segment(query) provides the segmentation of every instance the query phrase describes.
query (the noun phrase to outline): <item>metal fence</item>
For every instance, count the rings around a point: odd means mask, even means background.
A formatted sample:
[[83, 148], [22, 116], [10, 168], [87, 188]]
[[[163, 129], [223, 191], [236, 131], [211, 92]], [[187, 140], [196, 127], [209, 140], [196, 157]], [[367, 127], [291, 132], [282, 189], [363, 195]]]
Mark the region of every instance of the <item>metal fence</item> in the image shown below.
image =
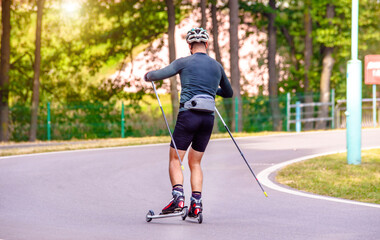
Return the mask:
[[[39, 109], [37, 133], [37, 139], [42, 140], [59, 140], [82, 139], [111, 138], [116, 138], [132, 136], [136, 137], [149, 136], [156, 136], [167, 135], [168, 133], [157, 103], [141, 106], [131, 103], [127, 104], [122, 102], [114, 103], [77, 103], [61, 104], [52, 102], [42, 105]], [[270, 107], [270, 101], [268, 96], [257, 96], [255, 97], [242, 97], [242, 125], [238, 128], [245, 132], [272, 131], [273, 124]], [[30, 125], [30, 107], [16, 104], [10, 107], [10, 127], [11, 141], [28, 141]], [[238, 103], [235, 99], [218, 99], [216, 105], [218, 109], [227, 123], [231, 123], [233, 117], [234, 121], [238, 115], [235, 110]], [[279, 97], [279, 105], [281, 112], [281, 117], [284, 130], [286, 115], [286, 95]], [[172, 130], [174, 127], [170, 104], [165, 104], [164, 109]], [[218, 118], [215, 118], [214, 133], [225, 132], [225, 128]]]
[[[373, 127], [380, 126], [380, 98], [375, 99], [371, 98], [366, 98], [362, 99], [362, 127]], [[346, 128], [346, 117], [345, 113], [347, 109], [346, 104], [346, 100], [344, 99], [342, 100], [338, 100], [335, 109], [335, 113], [336, 111], [335, 117], [336, 127], [339, 128]]]
[[[296, 132], [300, 132], [302, 128], [302, 123], [311, 123], [313, 129], [315, 128], [314, 124], [318, 122], [323, 122], [330, 123], [328, 127], [334, 128], [335, 124], [334, 112], [335, 108], [335, 90], [332, 88], [329, 102], [314, 102], [315, 96], [310, 96], [309, 100], [313, 100], [313, 102], [300, 102], [305, 100], [305, 98], [301, 99], [296, 98], [296, 102], [292, 104], [292, 98], [290, 93], [287, 94], [287, 115], [286, 113], [287, 121], [286, 119], [287, 124], [286, 129], [290, 132], [291, 126], [295, 126]], [[325, 114], [321, 114], [324, 110]], [[325, 108], [325, 110], [322, 109]]]
[[[82, 139], [110, 138], [152, 136], [168, 135], [158, 104], [147, 104], [140, 106], [135, 103], [120, 102], [108, 103], [85, 103], [81, 102], [68, 104], [50, 103], [45, 104], [39, 108], [37, 136], [38, 140], [59, 140]], [[292, 93], [279, 96], [276, 100], [279, 104], [281, 125], [283, 130], [292, 131], [304, 129], [307, 124], [313, 129], [318, 121], [326, 121], [326, 128], [345, 127], [345, 106], [342, 100], [335, 101], [332, 92], [332, 102], [325, 104], [319, 103], [319, 94]], [[232, 119], [242, 124], [238, 129], [248, 132], [273, 131], [273, 118], [271, 112], [271, 99], [267, 96], [261, 96], [249, 97], [243, 96], [241, 113], [242, 119], [238, 119], [237, 108], [238, 104], [237, 99], [223, 99], [217, 98], [216, 106], [226, 122], [231, 126]], [[16, 105], [10, 107], [10, 127], [11, 141], [28, 141], [30, 125], [30, 108], [24, 105]], [[368, 126], [372, 123], [369, 116], [371, 115], [370, 106], [363, 103], [363, 126]], [[170, 103], [163, 106], [172, 130], [174, 126]], [[213, 133], [225, 132], [224, 125], [216, 117]], [[318, 117], [320, 109], [324, 105], [328, 106], [330, 115], [323, 118]], [[306, 98], [312, 99], [312, 103], [307, 103]], [[365, 103], [370, 101], [367, 99], [363, 99]]]
[[[37, 132], [37, 139], [42, 140], [49, 140], [88, 139], [97, 138], [120, 137], [120, 108], [116, 104], [90, 103], [75, 103], [63, 105], [60, 104], [48, 103], [39, 108]], [[30, 125], [30, 108], [24, 105], [15, 105], [10, 108], [10, 127], [11, 141], [28, 141]]]

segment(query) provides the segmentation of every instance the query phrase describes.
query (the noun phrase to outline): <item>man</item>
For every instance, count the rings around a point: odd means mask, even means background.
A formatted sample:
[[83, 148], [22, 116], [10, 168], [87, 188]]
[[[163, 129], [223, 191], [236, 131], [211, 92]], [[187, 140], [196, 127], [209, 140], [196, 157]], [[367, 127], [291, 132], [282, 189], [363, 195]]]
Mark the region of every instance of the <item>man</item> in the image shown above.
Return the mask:
[[[208, 56], [206, 50], [208, 46], [209, 34], [202, 28], [193, 28], [187, 34], [186, 39], [190, 50], [191, 56], [180, 58], [174, 61], [168, 66], [162, 69], [146, 73], [144, 77], [145, 81], [155, 81], [165, 79], [179, 73], [181, 81], [181, 86], [180, 107], [173, 135], [173, 139], [177, 147], [181, 161], [191, 143], [191, 147], [188, 156], [188, 162], [191, 173], [191, 180], [192, 196], [188, 215], [191, 217], [197, 217], [202, 211], [202, 198], [201, 198], [203, 179], [203, 175], [201, 167], [201, 160], [210, 138], [212, 132], [214, 121], [214, 117], [215, 95], [230, 98], [233, 94], [231, 86], [222, 66], [216, 61]], [[170, 180], [173, 188], [172, 193], [173, 198], [167, 206], [163, 208], [162, 213], [165, 214], [181, 211], [184, 206], [183, 175], [181, 170], [180, 163], [172, 142], [171, 141], [169, 156], [169, 170]]]

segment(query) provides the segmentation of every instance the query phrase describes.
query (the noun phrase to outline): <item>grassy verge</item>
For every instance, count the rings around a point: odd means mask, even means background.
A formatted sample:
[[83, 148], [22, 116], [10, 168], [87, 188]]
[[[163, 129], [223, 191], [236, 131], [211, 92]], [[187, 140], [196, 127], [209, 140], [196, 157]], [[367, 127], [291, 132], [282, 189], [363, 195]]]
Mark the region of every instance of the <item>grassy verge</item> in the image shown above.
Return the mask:
[[277, 175], [276, 180], [281, 183], [300, 190], [328, 196], [353, 200], [380, 204], [380, 149], [366, 150], [362, 152], [362, 165], [347, 165], [346, 153], [324, 156], [298, 163], [288, 166], [281, 170]]
[[[122, 138], [108, 139], [104, 139], [73, 141], [61, 141], [39, 142], [29, 143], [31, 142], [11, 143], [0, 143], [0, 147], [5, 147], [0, 149], [0, 156], [16, 155], [38, 153], [58, 151], [77, 150], [84, 149], [113, 147], [128, 146], [149, 144], [166, 143], [170, 142], [170, 136], [159, 136], [157, 137], [143, 137], [139, 138], [135, 137]], [[262, 136], [275, 134], [280, 132], [261, 132], [257, 133], [233, 133], [234, 138], [235, 137]], [[218, 133], [211, 136], [212, 139], [229, 138], [228, 133]], [[11, 147], [13, 148], [6, 148]]]

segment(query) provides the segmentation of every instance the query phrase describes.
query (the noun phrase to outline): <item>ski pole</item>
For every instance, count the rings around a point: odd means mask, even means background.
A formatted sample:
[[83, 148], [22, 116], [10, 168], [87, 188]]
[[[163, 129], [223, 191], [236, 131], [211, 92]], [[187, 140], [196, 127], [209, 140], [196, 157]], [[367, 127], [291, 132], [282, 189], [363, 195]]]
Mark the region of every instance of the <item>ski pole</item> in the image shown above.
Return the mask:
[[180, 161], [181, 169], [184, 170], [184, 168], [182, 164], [182, 160], [181, 159], [176, 145], [171, 132], [169, 125], [167, 120], [161, 103], [158, 95], [156, 89], [155, 85], [152, 80], [152, 82], [151, 82], [156, 96], [161, 110], [163, 116], [168, 130], [172, 141], [176, 151], [179, 161]]
[[267, 193], [266, 193], [261, 184], [254, 173], [252, 169], [248, 163], [244, 155], [236, 142], [231, 133], [228, 127], [224, 121], [222, 117], [216, 107], [215, 105], [215, 109], [224, 126], [228, 132], [235, 145], [239, 151], [243, 159], [247, 165], [252, 174], [256, 180], [261, 189], [266, 197], [268, 197]]

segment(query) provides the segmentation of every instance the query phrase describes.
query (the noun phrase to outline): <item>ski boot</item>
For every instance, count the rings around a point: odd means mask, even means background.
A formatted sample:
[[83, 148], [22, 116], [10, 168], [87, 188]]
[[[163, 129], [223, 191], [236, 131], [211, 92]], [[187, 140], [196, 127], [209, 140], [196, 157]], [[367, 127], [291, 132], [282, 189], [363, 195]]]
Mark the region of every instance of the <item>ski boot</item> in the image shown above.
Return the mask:
[[191, 196], [191, 201], [188, 213], [188, 216], [192, 218], [196, 218], [200, 224], [203, 220], [202, 209], [203, 211], [202, 204], [202, 200], [200, 199], [198, 200], [192, 197]]
[[185, 201], [185, 197], [184, 197], [183, 193], [175, 190], [174, 189], [172, 193], [173, 197], [167, 206], [163, 208], [161, 214], [169, 214], [173, 213], [180, 212], [183, 210]]

